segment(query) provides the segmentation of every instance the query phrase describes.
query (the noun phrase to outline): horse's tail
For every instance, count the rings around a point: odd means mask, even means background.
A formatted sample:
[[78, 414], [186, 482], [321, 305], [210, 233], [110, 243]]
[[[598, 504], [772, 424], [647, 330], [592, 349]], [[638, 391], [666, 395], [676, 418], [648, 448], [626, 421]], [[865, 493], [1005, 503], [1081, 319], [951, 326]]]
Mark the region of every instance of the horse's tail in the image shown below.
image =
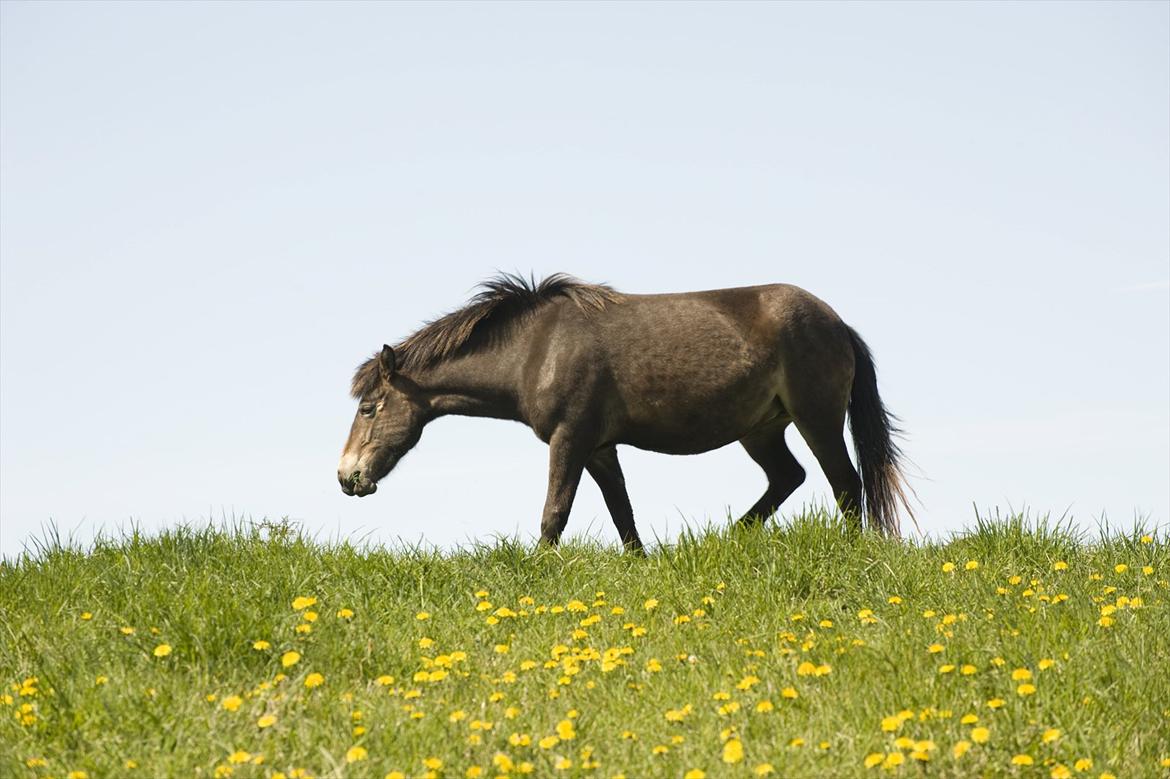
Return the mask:
[[855, 330], [848, 328], [855, 356], [855, 374], [848, 407], [849, 421], [862, 481], [863, 509], [871, 527], [875, 527], [895, 537], [900, 535], [899, 506], [916, 523], [907, 493], [914, 494], [903, 473], [903, 454], [894, 439], [902, 435], [902, 431], [897, 425], [898, 419], [885, 408], [878, 393], [875, 367], [869, 348]]

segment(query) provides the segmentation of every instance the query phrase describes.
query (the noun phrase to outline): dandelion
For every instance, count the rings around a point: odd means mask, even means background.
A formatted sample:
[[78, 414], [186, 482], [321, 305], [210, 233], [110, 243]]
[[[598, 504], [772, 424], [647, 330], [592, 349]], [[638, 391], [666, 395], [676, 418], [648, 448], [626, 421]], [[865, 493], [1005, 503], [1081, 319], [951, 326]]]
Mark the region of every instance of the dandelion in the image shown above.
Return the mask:
[[650, 598], [645, 601], [643, 605], [644, 610], [650, 611], [656, 608], [659, 604], [658, 599]]
[[943, 563], [941, 569], [944, 573], [948, 573], [953, 572], [956, 568], [955, 563], [948, 561]]
[[886, 756], [884, 753], [878, 752], [871, 753], [865, 757], [863, 763], [866, 768], [872, 768], [882, 763]]
[[701, 769], [696, 768], [688, 771], [684, 774], [684, 779], [705, 779], [706, 775], [705, 771]]
[[550, 735], [543, 738], [538, 741], [538, 746], [542, 749], [546, 750], [551, 749], [560, 743], [560, 738], [554, 735]]
[[1058, 571], [1068, 570], [1068, 566], [1067, 562], [1062, 560], [1056, 561], [1053, 565], [1053, 570]]
[[249, 762], [252, 756], [248, 751], [238, 750], [229, 755], [227, 759], [229, 764], [243, 764]]
[[756, 705], [754, 710], [758, 713], [767, 713], [774, 710], [774, 704], [769, 700], [761, 700]]
[[990, 738], [990, 731], [985, 727], [977, 727], [971, 730], [970, 737], [971, 741], [978, 744], [983, 744], [988, 742]]
[[895, 768], [901, 765], [905, 762], [905, 756], [900, 752], [892, 752], [887, 754], [882, 765], [886, 768]]
[[1028, 682], [1017, 686], [1017, 694], [1022, 697], [1030, 696], [1036, 692], [1036, 687]]
[[321, 686], [325, 681], [324, 676], [320, 673], [314, 672], [305, 677], [304, 684], [305, 687], [311, 689]]
[[262, 715], [257, 721], [257, 726], [262, 729], [270, 727], [276, 723], [277, 718], [273, 715]]
[[962, 740], [956, 743], [955, 743], [952, 749], [952, 754], [955, 759], [961, 758], [972, 748], [972, 743], [966, 740]]
[[760, 763], [753, 769], [753, 773], [757, 776], [767, 776], [775, 773], [775, 769], [771, 763]]
[[961, 674], [966, 676], [973, 675], [977, 673], [977, 669], [974, 665], [970, 664], [965, 664], [961, 666], [960, 671]]
[[902, 597], [895, 595], [888, 597], [887, 602], [892, 605], [900, 605], [903, 601]]
[[1153, 538], [1152, 535], [1146, 534], [1140, 537], [1139, 542], [1143, 544], [1149, 544], [1153, 542]]
[[1090, 758], [1080, 758], [1074, 762], [1074, 769], [1079, 772], [1088, 771], [1093, 767], [1093, 760]]
[[172, 648], [169, 644], [163, 643], [156, 646], [153, 651], [154, 658], [163, 658], [169, 656], [172, 652]]
[[1026, 754], [1017, 754], [1012, 757], [1011, 761], [1012, 765], [1021, 766], [1030, 766], [1034, 764], [1033, 758]]
[[729, 764], [736, 764], [740, 762], [744, 759], [744, 751], [742, 743], [738, 738], [731, 738], [724, 743], [722, 755], [722, 762]]
[[93, 615], [90, 611], [86, 611], [81, 613], [80, 618], [84, 621], [88, 621], [93, 619]]
[[291, 650], [284, 653], [281, 657], [281, 663], [284, 668], [288, 668], [298, 663], [302, 656], [296, 650]]
[[349, 748], [345, 754], [345, 759], [347, 763], [353, 763], [365, 760], [368, 756], [367, 750], [361, 746], [354, 746]]
[[792, 687], [786, 687], [781, 690], [781, 697], [785, 699], [795, 699], [799, 697], [798, 693], [796, 689]]
[[940, 666], [938, 670], [939, 674], [947, 674], [951, 673], [955, 670], [956, 666], [952, 664], [945, 664]]
[[968, 560], [964, 566], [965, 570], [970, 571], [978, 569], [980, 567], [980, 563], [976, 560]]
[[1121, 563], [1114, 566], [1114, 570], [1117, 574], [1121, 574], [1125, 573], [1128, 569], [1128, 564]]
[[340, 608], [336, 613], [337, 618], [345, 620], [351, 620], [354, 616], [354, 611], [348, 608]]
[[297, 611], [301, 611], [314, 605], [318, 602], [316, 597], [299, 596], [293, 600], [292, 605], [293, 610]]
[[1005, 701], [1000, 698], [994, 698], [987, 701], [987, 706], [992, 709], [999, 709], [1005, 705]]
[[271, 647], [270, 641], [262, 640], [253, 641], [252, 648], [257, 651], [268, 651]]
[[430, 618], [429, 612], [424, 611], [420, 611], [415, 615], [415, 619], [419, 621], [424, 621]]
[[242, 698], [235, 695], [226, 697], [222, 700], [221, 705], [226, 711], [234, 712], [238, 710], [242, 704]]
[[1012, 671], [1011, 677], [1013, 681], [1023, 681], [1032, 679], [1032, 674], [1030, 670], [1026, 668], [1018, 668]]

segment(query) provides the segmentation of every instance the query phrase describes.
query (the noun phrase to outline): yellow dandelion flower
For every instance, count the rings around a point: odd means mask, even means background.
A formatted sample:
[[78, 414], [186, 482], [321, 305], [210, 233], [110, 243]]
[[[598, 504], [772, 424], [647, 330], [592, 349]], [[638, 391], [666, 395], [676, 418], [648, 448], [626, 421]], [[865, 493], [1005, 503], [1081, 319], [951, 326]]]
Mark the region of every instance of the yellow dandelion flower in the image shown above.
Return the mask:
[[1053, 569], [1056, 571], [1068, 570], [1068, 563], [1062, 560], [1060, 561], [1056, 561], [1053, 565]]
[[980, 567], [980, 563], [975, 560], [968, 560], [964, 566], [965, 570], [969, 571], [978, 569]]
[[84, 621], [88, 621], [93, 619], [93, 615], [90, 611], [86, 611], [81, 613], [80, 618]]
[[1062, 734], [1062, 730], [1051, 728], [1046, 730], [1042, 733], [1041, 742], [1046, 744], [1058, 740]]
[[554, 735], [550, 735], [543, 738], [538, 741], [538, 746], [542, 749], [548, 750], [560, 743], [560, 738]]
[[321, 686], [325, 681], [324, 676], [320, 673], [314, 672], [307, 675], [304, 681], [304, 687], [311, 689]]
[[1032, 679], [1032, 672], [1026, 668], [1018, 668], [1012, 671], [1011, 675], [1012, 681], [1023, 681]]
[[928, 646], [928, 652], [934, 654], [943, 652], [945, 649], [945, 645], [938, 643], [934, 643]]
[[256, 723], [259, 728], [264, 729], [270, 727], [276, 723], [277, 719], [274, 715], [264, 715], [259, 718]]
[[892, 605], [899, 605], [904, 602], [900, 596], [894, 595], [888, 598], [887, 602]]
[[887, 754], [882, 765], [886, 768], [895, 768], [901, 765], [905, 762], [905, 756], [900, 752], [892, 752]]
[[347, 608], [340, 608], [336, 613], [336, 618], [347, 620], [351, 620], [354, 616], [354, 610]]
[[863, 763], [866, 768], [872, 768], [882, 763], [886, 757], [885, 753], [879, 752], [867, 754], [863, 762]]
[[257, 651], [266, 651], [272, 647], [269, 641], [263, 640], [258, 640], [253, 642], [252, 648]]
[[881, 729], [886, 732], [896, 732], [901, 726], [904, 720], [900, 717], [896, 715], [886, 717], [881, 720]]
[[229, 755], [227, 759], [230, 764], [244, 764], [250, 761], [252, 756], [248, 751], [238, 750]]
[[1012, 757], [1011, 762], [1013, 765], [1020, 766], [1030, 766], [1034, 764], [1034, 761], [1032, 757], [1026, 754], [1017, 754]]
[[406, 779], [406, 775], [400, 771], [394, 770], [389, 772], [385, 775], [384, 779]]
[[992, 709], [999, 709], [1005, 705], [1005, 701], [1000, 698], [994, 698], [987, 701], [987, 706]]
[[1036, 692], [1036, 687], [1029, 683], [1023, 683], [1017, 687], [1017, 694], [1022, 697], [1030, 696]]
[[1061, 764], [1057, 764], [1050, 770], [1050, 775], [1051, 779], [1071, 779], [1072, 773], [1067, 766]]
[[298, 663], [301, 658], [301, 654], [294, 650], [291, 650], [284, 653], [281, 657], [281, 663], [283, 667], [288, 668]]
[[424, 621], [430, 618], [430, 613], [425, 611], [421, 611], [415, 614], [415, 619], [419, 621]]
[[67, 779], [89, 779], [89, 773], [83, 770], [72, 770], [67, 775]]
[[771, 763], [760, 763], [753, 769], [753, 773], [757, 776], [767, 776], [775, 773], [775, 769]]
[[318, 602], [316, 597], [299, 596], [293, 600], [292, 605], [293, 610], [297, 611], [301, 611], [314, 605]]
[[221, 705], [224, 709], [233, 712], [238, 710], [242, 704], [242, 698], [235, 695], [226, 697], [222, 700]]
[[154, 658], [163, 658], [169, 656], [172, 652], [172, 648], [169, 644], [163, 643], [156, 646], [153, 651]]
[[941, 569], [943, 572], [948, 573], [953, 572], [956, 568], [955, 563], [948, 561], [942, 564]]
[[940, 666], [938, 670], [939, 674], [948, 674], [953, 672], [956, 668], [956, 666], [952, 664], [945, 664]]
[[1080, 758], [1074, 762], [1074, 767], [1076, 771], [1081, 772], [1090, 770], [1093, 766], [1093, 760], [1090, 758]]
[[696, 768], [688, 771], [684, 774], [684, 779], [705, 779], [706, 775], [705, 771]]
[[347, 763], [353, 763], [362, 761], [368, 758], [368, 752], [363, 746], [354, 746], [349, 748], [345, 754], [345, 759]]
[[722, 762], [729, 764], [735, 764], [741, 762], [744, 758], [744, 751], [742, 743], [738, 738], [731, 738], [724, 743], [722, 755]]
[[1119, 574], [1125, 573], [1128, 569], [1128, 564], [1121, 563], [1114, 566], [1114, 571]]
[[786, 687], [781, 690], [781, 697], [787, 699], [795, 699], [799, 697], [798, 693], [796, 689], [792, 687]]
[[756, 705], [754, 710], [758, 713], [767, 713], [774, 710], [774, 704], [769, 700], [761, 700]]
[[977, 727], [971, 730], [970, 737], [971, 741], [978, 744], [983, 744], [988, 742], [990, 738], [990, 732], [988, 728], [984, 727]]
[[958, 759], [964, 756], [972, 747], [972, 743], [966, 740], [962, 740], [955, 743], [952, 749], [952, 754], [955, 759]]

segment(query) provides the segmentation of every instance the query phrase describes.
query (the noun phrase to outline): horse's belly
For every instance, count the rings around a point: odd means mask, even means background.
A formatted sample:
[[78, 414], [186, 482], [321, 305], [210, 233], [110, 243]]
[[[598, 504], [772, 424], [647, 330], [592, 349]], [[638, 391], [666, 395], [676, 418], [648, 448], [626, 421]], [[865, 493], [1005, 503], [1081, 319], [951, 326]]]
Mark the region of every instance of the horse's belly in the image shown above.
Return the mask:
[[628, 415], [620, 431], [615, 431], [617, 442], [648, 450], [671, 454], [696, 454], [712, 450], [736, 441], [761, 424], [785, 414], [774, 393], [762, 390], [744, 395], [695, 399], [674, 397], [651, 398], [626, 411]]

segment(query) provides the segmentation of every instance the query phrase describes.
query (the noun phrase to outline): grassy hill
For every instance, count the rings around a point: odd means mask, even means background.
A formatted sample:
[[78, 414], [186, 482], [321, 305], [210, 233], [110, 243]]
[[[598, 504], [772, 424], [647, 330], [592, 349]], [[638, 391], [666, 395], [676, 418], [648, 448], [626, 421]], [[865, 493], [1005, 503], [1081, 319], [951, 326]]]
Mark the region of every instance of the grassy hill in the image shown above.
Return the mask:
[[1170, 774], [1170, 560], [1165, 539], [1136, 531], [1094, 541], [1016, 519], [984, 524], [947, 544], [911, 544], [849, 534], [815, 513], [780, 528], [695, 534], [641, 559], [592, 545], [541, 551], [505, 540], [457, 554], [318, 545], [281, 526], [229, 532], [193, 529], [101, 542], [87, 552], [52, 544], [35, 557], [0, 565], [0, 777], [489, 777], [1008, 776], [1158, 777]]

